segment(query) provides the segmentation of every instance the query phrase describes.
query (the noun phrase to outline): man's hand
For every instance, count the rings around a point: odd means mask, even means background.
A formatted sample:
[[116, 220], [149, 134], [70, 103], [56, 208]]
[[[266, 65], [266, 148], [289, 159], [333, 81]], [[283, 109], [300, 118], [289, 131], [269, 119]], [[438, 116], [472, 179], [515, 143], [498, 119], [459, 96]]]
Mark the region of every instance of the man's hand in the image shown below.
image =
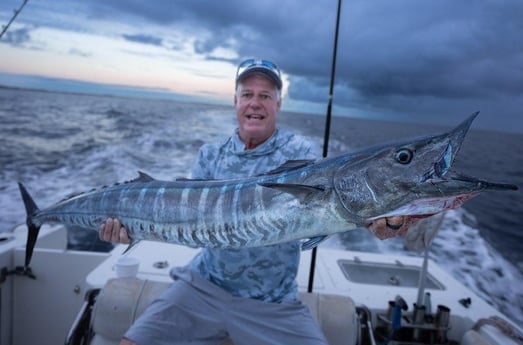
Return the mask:
[[381, 240], [393, 237], [401, 236], [406, 234], [411, 225], [413, 225], [413, 221], [408, 217], [398, 216], [391, 217], [381, 218], [374, 221], [367, 226], [368, 230]]
[[99, 228], [99, 238], [103, 241], [117, 243], [121, 243], [128, 244], [131, 242], [127, 234], [126, 230], [120, 223], [118, 219], [114, 218], [108, 218]]

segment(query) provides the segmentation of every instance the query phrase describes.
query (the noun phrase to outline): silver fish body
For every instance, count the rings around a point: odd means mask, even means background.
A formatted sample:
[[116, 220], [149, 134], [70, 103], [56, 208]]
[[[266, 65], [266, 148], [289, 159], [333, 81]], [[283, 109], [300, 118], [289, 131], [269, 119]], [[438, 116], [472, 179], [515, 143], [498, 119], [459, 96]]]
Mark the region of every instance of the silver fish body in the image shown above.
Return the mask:
[[[133, 181], [78, 195], [36, 212], [30, 218], [30, 222], [38, 227], [47, 222], [56, 222], [96, 229], [109, 217], [116, 217], [128, 231], [129, 236], [133, 241], [150, 240], [181, 244], [193, 247], [217, 247], [230, 248], [260, 246], [314, 236], [327, 223], [329, 228], [322, 229], [321, 233], [329, 234], [354, 228], [357, 224], [337, 201], [337, 196], [333, 188], [325, 188], [334, 174], [326, 164], [321, 175], [315, 170], [301, 168], [283, 173], [247, 179], [215, 181], [186, 180], [180, 181], [159, 181], [142, 174]], [[280, 191], [278, 187], [291, 186], [293, 194]], [[308, 184], [313, 181], [319, 182], [320, 178], [323, 183], [315, 187]]]
[[466, 134], [477, 112], [454, 129], [446, 133], [397, 143], [381, 145], [356, 152], [317, 161], [293, 161], [268, 174], [243, 179], [206, 181], [198, 180], [158, 181], [142, 173], [135, 180], [74, 196], [40, 211], [23, 185], [19, 184], [26, 208], [29, 232], [27, 265], [40, 227], [45, 222], [57, 222], [96, 229], [108, 217], [117, 217], [125, 227], [133, 241], [150, 240], [181, 244], [193, 247], [209, 247], [230, 248], [261, 246], [294, 240], [328, 235], [366, 225], [379, 218], [398, 215], [413, 217], [426, 217], [451, 208], [459, 207], [467, 200], [485, 190], [516, 190], [516, 185], [489, 182], [454, 173], [450, 169]]

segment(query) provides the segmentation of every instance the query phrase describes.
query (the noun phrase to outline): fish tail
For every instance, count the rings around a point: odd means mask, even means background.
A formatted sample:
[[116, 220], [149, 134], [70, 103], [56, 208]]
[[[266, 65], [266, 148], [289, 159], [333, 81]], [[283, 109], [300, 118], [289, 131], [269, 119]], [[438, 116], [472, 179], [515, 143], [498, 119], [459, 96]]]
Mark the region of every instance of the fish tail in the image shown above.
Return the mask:
[[26, 222], [28, 229], [28, 233], [26, 245], [25, 268], [28, 269], [36, 243], [39, 232], [41, 225], [36, 225], [33, 221], [33, 217], [39, 210], [39, 209], [31, 196], [23, 184], [19, 182], [18, 184], [25, 207], [27, 215]]

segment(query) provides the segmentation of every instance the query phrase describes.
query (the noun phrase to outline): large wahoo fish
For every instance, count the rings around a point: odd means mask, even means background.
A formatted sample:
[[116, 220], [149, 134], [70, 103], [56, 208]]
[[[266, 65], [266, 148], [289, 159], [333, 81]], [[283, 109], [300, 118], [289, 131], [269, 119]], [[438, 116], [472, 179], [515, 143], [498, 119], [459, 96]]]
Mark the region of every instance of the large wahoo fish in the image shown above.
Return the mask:
[[117, 217], [125, 227], [132, 241], [149, 240], [181, 244], [193, 247], [211, 247], [230, 248], [267, 245], [299, 239], [311, 239], [367, 225], [378, 218], [401, 215], [411, 220], [426, 217], [448, 209], [459, 207], [467, 200], [485, 190], [516, 190], [517, 186], [511, 184], [493, 183], [454, 173], [450, 169], [465, 136], [477, 112], [453, 130], [444, 134], [380, 146], [317, 161], [292, 161], [267, 174], [248, 178], [228, 180], [194, 180], [158, 181], [142, 173], [135, 180], [71, 197], [45, 209], [39, 210], [24, 186], [19, 183], [27, 213], [28, 239], [26, 255], [26, 267], [28, 267], [39, 229], [43, 223], [56, 222], [96, 229], [108, 217]]

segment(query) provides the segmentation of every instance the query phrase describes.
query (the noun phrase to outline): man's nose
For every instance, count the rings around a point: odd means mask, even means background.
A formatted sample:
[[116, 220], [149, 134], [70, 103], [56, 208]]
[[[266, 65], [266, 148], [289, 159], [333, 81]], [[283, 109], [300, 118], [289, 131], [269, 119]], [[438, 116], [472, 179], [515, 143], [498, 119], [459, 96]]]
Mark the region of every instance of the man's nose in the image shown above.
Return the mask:
[[249, 106], [255, 108], [259, 108], [261, 104], [260, 99], [259, 97], [255, 96], [253, 97], [252, 97], [250, 101]]

